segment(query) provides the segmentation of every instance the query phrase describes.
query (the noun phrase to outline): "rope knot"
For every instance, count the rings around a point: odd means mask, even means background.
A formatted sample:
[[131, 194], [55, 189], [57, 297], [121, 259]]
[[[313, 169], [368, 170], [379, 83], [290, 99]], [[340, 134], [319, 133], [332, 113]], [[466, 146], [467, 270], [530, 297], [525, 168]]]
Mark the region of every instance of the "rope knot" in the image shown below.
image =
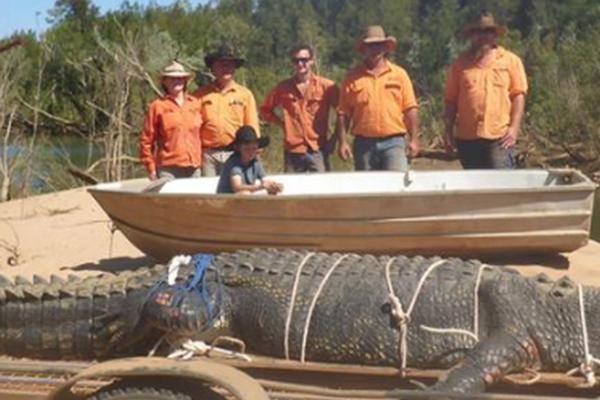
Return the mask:
[[593, 365], [598, 363], [598, 361], [594, 359], [582, 363], [577, 367], [567, 372], [567, 376], [572, 376], [579, 373], [585, 378], [585, 383], [577, 386], [583, 388], [589, 388], [593, 387], [597, 384], [597, 380], [595, 375], [595, 371]]
[[401, 303], [398, 297], [391, 293], [390, 293], [388, 297], [391, 305], [391, 314], [395, 321], [396, 320], [399, 326], [404, 326], [410, 324], [410, 315], [404, 311]]

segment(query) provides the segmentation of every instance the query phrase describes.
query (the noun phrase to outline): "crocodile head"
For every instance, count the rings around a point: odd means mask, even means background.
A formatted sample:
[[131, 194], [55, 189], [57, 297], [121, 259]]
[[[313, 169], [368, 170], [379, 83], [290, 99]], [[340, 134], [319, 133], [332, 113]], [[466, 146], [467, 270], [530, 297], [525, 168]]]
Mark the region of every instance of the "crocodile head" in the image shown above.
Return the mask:
[[151, 291], [143, 307], [141, 316], [144, 322], [154, 327], [180, 337], [193, 337], [212, 328], [219, 318], [222, 311], [222, 303], [220, 289], [218, 283], [208, 283], [200, 290], [194, 288], [190, 289], [180, 285], [171, 286], [163, 282]]

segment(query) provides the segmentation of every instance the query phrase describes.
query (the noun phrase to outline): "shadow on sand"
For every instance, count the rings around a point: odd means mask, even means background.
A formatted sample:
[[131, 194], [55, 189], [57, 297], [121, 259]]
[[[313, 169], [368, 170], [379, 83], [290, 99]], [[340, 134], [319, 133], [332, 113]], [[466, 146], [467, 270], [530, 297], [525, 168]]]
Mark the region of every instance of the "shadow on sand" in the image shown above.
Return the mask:
[[480, 260], [488, 264], [495, 265], [509, 265], [522, 267], [533, 266], [538, 266], [550, 268], [558, 270], [568, 270], [570, 265], [570, 260], [565, 256], [561, 254], [529, 254], [527, 255], [497, 256], [480, 257]]
[[88, 271], [115, 272], [130, 270], [134, 270], [145, 267], [149, 267], [157, 264], [157, 261], [153, 258], [149, 256], [143, 256], [139, 257], [119, 257], [107, 259], [102, 259], [96, 263], [85, 263], [67, 269], [75, 271]]

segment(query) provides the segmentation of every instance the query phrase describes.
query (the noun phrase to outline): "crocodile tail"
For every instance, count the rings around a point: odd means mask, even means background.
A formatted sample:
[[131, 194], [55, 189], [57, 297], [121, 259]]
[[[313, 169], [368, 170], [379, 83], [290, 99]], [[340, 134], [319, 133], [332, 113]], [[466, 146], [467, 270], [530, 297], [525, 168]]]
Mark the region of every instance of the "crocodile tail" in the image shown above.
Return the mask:
[[41, 359], [72, 359], [85, 360], [144, 353], [155, 343], [160, 333], [141, 325], [139, 318], [141, 307], [148, 295], [148, 291], [164, 270], [163, 266], [117, 275], [108, 274], [82, 279], [72, 276], [67, 280], [51, 276], [50, 282], [37, 280], [33, 283], [21, 278], [12, 281], [0, 277], [0, 353], [11, 356]]

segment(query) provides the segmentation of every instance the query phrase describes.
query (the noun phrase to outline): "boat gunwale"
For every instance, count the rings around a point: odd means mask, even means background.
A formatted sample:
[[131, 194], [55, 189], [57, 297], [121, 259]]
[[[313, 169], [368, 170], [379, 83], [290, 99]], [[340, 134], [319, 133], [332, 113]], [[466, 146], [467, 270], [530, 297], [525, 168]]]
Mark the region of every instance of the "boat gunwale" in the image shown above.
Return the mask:
[[[203, 193], [171, 193], [147, 192], [124, 190], [124, 188], [101, 188], [97, 185], [88, 188], [89, 193], [110, 193], [148, 197], [215, 199], [221, 199], [239, 201], [277, 201], [313, 199], [323, 200], [334, 199], [376, 198], [425, 196], [440, 195], [463, 195], [521, 193], [571, 192], [594, 192], [598, 186], [580, 171], [569, 169], [531, 169], [518, 171], [530, 171], [534, 172], [544, 171], [558, 176], [568, 174], [574, 175], [582, 181], [571, 184], [532, 187], [514, 188], [515, 187], [473, 189], [469, 188], [453, 189], [442, 189], [387, 191], [363, 193], [359, 192], [312, 194], [282, 194], [275, 196], [264, 194], [237, 196], [231, 194]], [[323, 173], [322, 175], [348, 174], [353, 172], [338, 171]], [[425, 173], [436, 172], [465, 172], [460, 170], [454, 170], [448, 171], [441, 170], [437, 171], [416, 171]], [[295, 174], [304, 176], [307, 174]], [[514, 170], [507, 170], [508, 173]], [[386, 171], [376, 171], [385, 173]]]

